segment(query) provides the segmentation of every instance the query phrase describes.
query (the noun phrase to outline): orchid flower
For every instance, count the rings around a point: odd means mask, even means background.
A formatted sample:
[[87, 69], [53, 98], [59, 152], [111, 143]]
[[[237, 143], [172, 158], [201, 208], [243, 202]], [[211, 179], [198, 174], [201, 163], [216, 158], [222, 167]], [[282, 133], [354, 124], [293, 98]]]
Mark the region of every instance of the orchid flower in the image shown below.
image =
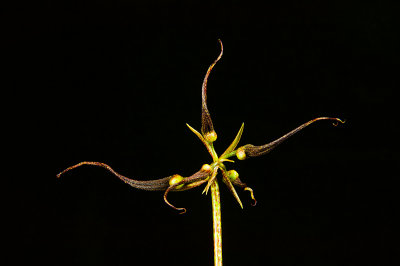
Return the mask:
[[239, 179], [239, 174], [233, 169], [229, 170], [225, 165], [226, 162], [233, 162], [232, 157], [242, 160], [267, 154], [283, 142], [306, 127], [318, 121], [325, 120], [331, 120], [335, 126], [339, 123], [345, 123], [338, 118], [324, 117], [319, 117], [311, 120], [299, 126], [276, 140], [263, 145], [258, 145], [247, 144], [240, 147], [236, 148], [241, 138], [245, 124], [243, 122], [235, 138], [225, 151], [219, 157], [212, 144], [217, 140], [217, 134], [214, 129], [210, 113], [207, 106], [207, 84], [209, 75], [216, 64], [221, 58], [223, 54], [223, 43], [218, 39], [221, 50], [219, 55], [215, 61], [209, 66], [202, 84], [202, 104], [201, 133], [196, 130], [187, 124], [188, 128], [197, 136], [204, 145], [211, 156], [212, 162], [205, 164], [197, 171], [190, 176], [186, 177], [176, 174], [159, 179], [151, 180], [137, 180], [126, 177], [118, 173], [105, 163], [88, 161], [84, 161], [69, 167], [56, 175], [59, 177], [69, 171], [84, 165], [98, 166], [106, 169], [124, 182], [135, 188], [150, 191], [164, 191], [164, 201], [168, 205], [181, 213], [185, 213], [186, 209], [181, 207], [179, 208], [170, 203], [167, 198], [169, 192], [175, 192], [188, 190], [206, 184], [203, 193], [207, 194], [211, 188], [213, 223], [214, 255], [214, 261], [216, 266], [222, 266], [222, 247], [221, 214], [220, 195], [217, 175], [219, 171], [222, 173], [222, 180], [226, 185], [242, 209], [243, 205], [235, 189], [235, 186], [250, 192], [250, 196], [253, 202], [252, 205], [256, 205], [256, 201], [254, 195], [253, 190]]

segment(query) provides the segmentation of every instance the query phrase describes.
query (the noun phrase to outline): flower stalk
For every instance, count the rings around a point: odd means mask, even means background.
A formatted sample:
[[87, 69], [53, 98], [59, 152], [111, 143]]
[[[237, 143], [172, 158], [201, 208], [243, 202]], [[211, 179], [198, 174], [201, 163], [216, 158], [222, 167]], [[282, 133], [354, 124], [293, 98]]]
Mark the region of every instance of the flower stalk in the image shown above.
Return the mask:
[[214, 253], [214, 265], [217, 266], [222, 266], [222, 233], [221, 210], [220, 195], [219, 188], [217, 180], [211, 185], [212, 210], [213, 224], [213, 231]]

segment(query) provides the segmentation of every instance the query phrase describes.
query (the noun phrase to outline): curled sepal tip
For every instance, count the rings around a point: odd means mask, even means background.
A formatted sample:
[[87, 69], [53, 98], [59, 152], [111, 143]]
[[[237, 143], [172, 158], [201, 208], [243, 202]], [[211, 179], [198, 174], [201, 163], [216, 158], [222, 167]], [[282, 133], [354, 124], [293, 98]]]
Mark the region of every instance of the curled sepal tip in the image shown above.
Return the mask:
[[252, 197], [253, 203], [250, 205], [255, 206], [257, 204], [257, 200], [255, 199], [253, 190], [249, 187], [244, 188], [245, 191], [249, 191], [250, 193], [251, 199]]
[[184, 208], [180, 208], [176, 207], [169, 202], [167, 198], [168, 193], [172, 190], [176, 188], [181, 185], [183, 185], [182, 179], [181, 181], [174, 184], [169, 187], [168, 188], [164, 193], [164, 196], [163, 196], [165, 203], [174, 209], [178, 211], [180, 211], [179, 214], [183, 214], [186, 213], [186, 209]]
[[178, 208], [173, 205], [168, 201], [167, 197], [169, 192], [172, 191], [180, 191], [190, 189], [199, 186], [207, 181], [207, 179], [211, 171], [211, 166], [207, 164], [204, 164], [200, 170], [191, 176], [187, 177], [186, 178], [179, 175], [176, 175], [172, 176], [169, 183], [170, 185], [165, 191], [163, 196], [165, 203], [174, 209], [180, 211], [180, 215], [186, 212], [186, 208]]
[[333, 118], [337, 120], [332, 123], [334, 127], [335, 126], [338, 126], [340, 122], [342, 124], [343, 124], [347, 121], [346, 120], [342, 120], [338, 118]]

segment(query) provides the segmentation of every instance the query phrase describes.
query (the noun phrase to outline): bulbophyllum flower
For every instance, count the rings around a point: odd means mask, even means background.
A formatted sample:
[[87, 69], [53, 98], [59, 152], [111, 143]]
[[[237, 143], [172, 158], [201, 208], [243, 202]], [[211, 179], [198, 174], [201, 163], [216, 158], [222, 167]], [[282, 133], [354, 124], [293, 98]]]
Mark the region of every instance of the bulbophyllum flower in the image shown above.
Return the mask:
[[327, 120], [334, 121], [334, 125], [345, 122], [338, 118], [324, 117], [318, 117], [307, 122], [294, 129], [276, 140], [266, 144], [257, 146], [250, 144], [244, 145], [236, 149], [242, 135], [244, 126], [243, 122], [235, 138], [223, 153], [219, 156], [216, 151], [213, 144], [217, 139], [217, 134], [214, 128], [209, 110], [207, 106], [207, 86], [208, 78], [213, 68], [221, 58], [223, 53], [223, 46], [221, 40], [218, 40], [220, 45], [221, 50], [219, 55], [215, 61], [210, 65], [206, 73], [202, 86], [202, 102], [201, 133], [196, 130], [187, 124], [188, 128], [196, 135], [205, 146], [212, 158], [212, 162], [205, 164], [195, 173], [187, 177], [176, 174], [159, 179], [153, 180], [137, 180], [129, 178], [118, 173], [105, 163], [88, 161], [84, 161], [69, 167], [64, 170], [57, 175], [57, 178], [69, 171], [84, 165], [103, 167], [124, 182], [135, 188], [150, 191], [164, 191], [164, 201], [171, 207], [177, 210], [181, 213], [185, 213], [187, 209], [176, 207], [169, 202], [167, 198], [169, 192], [185, 191], [206, 184], [203, 193], [207, 194], [211, 188], [213, 221], [214, 253], [214, 257], [215, 265], [222, 266], [222, 252], [221, 221], [220, 198], [217, 177], [218, 172], [222, 172], [222, 179], [242, 209], [243, 205], [235, 189], [235, 186], [250, 192], [253, 207], [256, 203], [252, 189], [239, 179], [239, 175], [234, 169], [228, 170], [224, 163], [233, 162], [232, 157], [236, 157], [241, 160], [263, 155], [268, 153], [286, 140], [306, 127], [318, 121]]

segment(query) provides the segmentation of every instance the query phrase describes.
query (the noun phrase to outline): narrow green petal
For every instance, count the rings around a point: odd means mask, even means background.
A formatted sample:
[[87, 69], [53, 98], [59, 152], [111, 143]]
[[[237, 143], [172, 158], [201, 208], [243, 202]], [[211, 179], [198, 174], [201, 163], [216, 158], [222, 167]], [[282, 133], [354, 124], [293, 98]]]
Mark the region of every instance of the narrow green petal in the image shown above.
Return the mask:
[[204, 138], [198, 131], [193, 128], [188, 124], [186, 122], [186, 124], [191, 131], [199, 138], [206, 147], [209, 153], [212, 157], [214, 161], [217, 161], [218, 159], [218, 157], [213, 146], [213, 143], [206, 140]]
[[193, 128], [187, 123], [186, 122], [187, 127], [200, 139], [206, 146], [207, 143], [203, 137], [198, 131]]
[[226, 173], [226, 171], [223, 171], [223, 180], [224, 182], [228, 187], [230, 191], [237, 201], [242, 209], [243, 209], [243, 205], [235, 189]]
[[241, 138], [243, 131], [244, 127], [244, 123], [242, 123], [241, 127], [235, 138], [228, 148], [227, 149], [222, 155], [221, 158], [222, 158], [226, 155], [230, 153], [235, 149], [239, 142]]
[[215, 167], [211, 176], [205, 188], [202, 193], [203, 194], [205, 193], [207, 196], [209, 189], [214, 182], [216, 182], [216, 177], [218, 170], [219, 166]]

